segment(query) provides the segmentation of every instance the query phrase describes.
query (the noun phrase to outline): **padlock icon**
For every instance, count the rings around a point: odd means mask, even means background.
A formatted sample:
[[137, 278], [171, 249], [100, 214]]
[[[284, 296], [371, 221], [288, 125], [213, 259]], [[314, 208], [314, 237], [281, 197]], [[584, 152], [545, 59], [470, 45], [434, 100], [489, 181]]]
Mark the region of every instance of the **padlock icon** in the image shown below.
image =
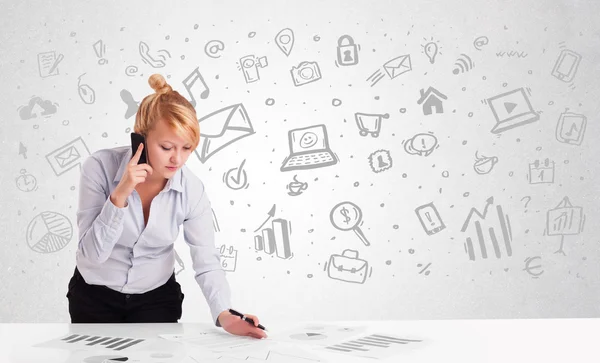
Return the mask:
[[337, 61], [340, 66], [347, 66], [354, 65], [358, 64], [358, 48], [354, 41], [352, 37], [348, 35], [343, 35], [338, 39], [337, 54]]

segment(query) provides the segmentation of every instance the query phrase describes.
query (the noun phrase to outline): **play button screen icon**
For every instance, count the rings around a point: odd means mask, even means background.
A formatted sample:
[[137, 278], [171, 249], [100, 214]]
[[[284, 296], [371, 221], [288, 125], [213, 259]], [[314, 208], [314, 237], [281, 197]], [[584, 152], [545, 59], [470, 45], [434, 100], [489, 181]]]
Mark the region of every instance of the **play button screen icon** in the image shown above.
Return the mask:
[[539, 120], [539, 115], [533, 109], [524, 88], [520, 88], [489, 98], [487, 101], [495, 118], [496, 123], [490, 132], [495, 133], [500, 133], [519, 126], [534, 122]]

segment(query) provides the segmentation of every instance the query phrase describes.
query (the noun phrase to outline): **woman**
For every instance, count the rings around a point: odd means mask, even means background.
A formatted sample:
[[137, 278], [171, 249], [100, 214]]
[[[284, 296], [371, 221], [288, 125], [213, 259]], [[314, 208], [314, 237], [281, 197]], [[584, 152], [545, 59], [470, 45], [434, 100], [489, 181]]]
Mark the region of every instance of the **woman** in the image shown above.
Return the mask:
[[[183, 224], [184, 238], [190, 249], [196, 279], [205, 297], [216, 325], [233, 334], [262, 338], [267, 336], [258, 326], [259, 321], [256, 316], [244, 314], [254, 320], [255, 326], [230, 313], [230, 288], [220, 264], [220, 255], [215, 247], [211, 207], [202, 182], [184, 165], [190, 155], [199, 144], [200, 132], [195, 110], [187, 100], [169, 86], [161, 75], [155, 74], [149, 78], [149, 84], [156, 91], [143, 99], [136, 115], [134, 131], [145, 136], [146, 145], [141, 144], [133, 156], [130, 146], [99, 150], [82, 163], [77, 219], [80, 236], [76, 257], [76, 268], [68, 286], [69, 311], [72, 323], [176, 322], [181, 318], [184, 295], [174, 273], [174, 242]], [[145, 147], [149, 163], [137, 164]]]

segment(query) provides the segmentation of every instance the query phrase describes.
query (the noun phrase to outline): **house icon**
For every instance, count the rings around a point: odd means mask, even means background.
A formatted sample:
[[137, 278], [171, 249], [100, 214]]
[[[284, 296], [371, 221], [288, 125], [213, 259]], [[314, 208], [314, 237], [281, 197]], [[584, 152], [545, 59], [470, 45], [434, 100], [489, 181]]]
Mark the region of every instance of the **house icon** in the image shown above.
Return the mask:
[[423, 109], [424, 115], [428, 115], [432, 114], [432, 108], [435, 107], [436, 113], [443, 113], [443, 109], [442, 100], [447, 100], [447, 96], [443, 94], [433, 87], [429, 87], [425, 92], [422, 88], [420, 91], [421, 96], [417, 102], [419, 104], [423, 104]]

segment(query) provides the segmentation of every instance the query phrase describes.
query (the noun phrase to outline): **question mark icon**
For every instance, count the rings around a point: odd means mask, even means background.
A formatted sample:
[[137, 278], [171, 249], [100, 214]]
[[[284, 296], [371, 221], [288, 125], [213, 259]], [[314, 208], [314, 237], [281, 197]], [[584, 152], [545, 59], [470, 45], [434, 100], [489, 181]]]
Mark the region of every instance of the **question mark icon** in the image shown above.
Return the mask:
[[[526, 196], [522, 198], [521, 201], [524, 201], [522, 200], [527, 199], [527, 201], [525, 203], [525, 208], [526, 208], [527, 208], [528, 205], [531, 200], [531, 197], [530, 196]], [[528, 211], [525, 209], [525, 213]]]

